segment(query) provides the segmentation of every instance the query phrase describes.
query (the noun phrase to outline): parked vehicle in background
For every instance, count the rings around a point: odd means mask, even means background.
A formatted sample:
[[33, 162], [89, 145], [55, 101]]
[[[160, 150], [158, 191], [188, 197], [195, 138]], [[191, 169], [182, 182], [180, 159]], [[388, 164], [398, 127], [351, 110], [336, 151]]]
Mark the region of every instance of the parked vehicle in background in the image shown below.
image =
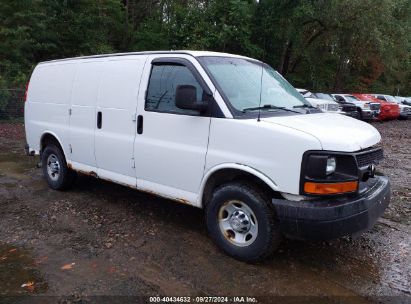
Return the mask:
[[323, 112], [327, 113], [344, 114], [340, 109], [339, 105], [336, 101], [332, 100], [320, 99], [316, 97], [313, 93], [305, 89], [297, 89], [298, 92], [314, 107], [321, 110]]
[[331, 94], [323, 93], [313, 93], [313, 94], [317, 99], [321, 99], [325, 100], [332, 101], [339, 103], [339, 107], [340, 109], [343, 113], [342, 114], [355, 118], [359, 118], [359, 113], [355, 104], [351, 103], [352, 102], [340, 101], [336, 100]]
[[400, 111], [399, 119], [408, 119], [410, 116], [411, 118], [411, 106], [407, 105], [404, 104], [397, 100], [394, 96], [383, 94], [369, 94], [371, 95], [378, 99], [388, 102], [393, 103], [395, 103], [399, 105]]
[[380, 103], [376, 102], [373, 102], [363, 101], [354, 96], [350, 94], [332, 94], [336, 99], [337, 101], [344, 102], [350, 102], [356, 105], [358, 113], [359, 113], [359, 118], [362, 120], [373, 120], [377, 118], [375, 117], [378, 117], [380, 110]]
[[396, 100], [397, 98], [397, 102], [398, 100], [401, 104], [402, 103], [405, 101], [405, 97], [399, 96], [393, 96]]
[[101, 55], [42, 62], [35, 67], [27, 90], [25, 108], [26, 151], [28, 155], [41, 155], [44, 178], [52, 189], [63, 190], [71, 186], [78, 172], [172, 199], [178, 202], [204, 209], [207, 229], [214, 242], [229, 255], [245, 261], [257, 261], [266, 257], [279, 247], [283, 236], [301, 239], [330, 239], [358, 233], [371, 228], [387, 207], [390, 200], [390, 184], [388, 178], [376, 173], [378, 163], [383, 159], [383, 152], [379, 145], [381, 136], [373, 126], [344, 116], [321, 113], [318, 109], [308, 110], [311, 106], [280, 74], [264, 63], [247, 57], [211, 52], [180, 51], [176, 52], [149, 52]]
[[308, 90], [304, 89], [296, 88], [297, 91], [305, 98], [309, 97], [313, 97], [313, 93]]
[[396, 119], [399, 117], [400, 113], [400, 108], [398, 104], [394, 103], [387, 102], [376, 98], [375, 97], [368, 94], [351, 94], [354, 96], [363, 101], [368, 102], [376, 102], [380, 103], [381, 107], [380, 109], [380, 113], [377, 117], [377, 119], [381, 121], [385, 120], [389, 120]]
[[395, 96], [395, 98], [403, 104], [411, 106], [411, 97], [405, 97], [399, 96]]

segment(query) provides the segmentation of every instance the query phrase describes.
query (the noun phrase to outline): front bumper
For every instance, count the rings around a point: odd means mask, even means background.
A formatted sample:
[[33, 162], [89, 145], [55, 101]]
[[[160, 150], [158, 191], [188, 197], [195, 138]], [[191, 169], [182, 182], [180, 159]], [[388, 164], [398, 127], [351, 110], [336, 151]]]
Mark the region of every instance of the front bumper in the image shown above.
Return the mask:
[[296, 202], [283, 199], [273, 199], [272, 202], [276, 211], [282, 233], [288, 237], [298, 239], [326, 240], [354, 234], [370, 229], [384, 212], [390, 201], [390, 184], [388, 178], [381, 176], [372, 178], [361, 186], [358, 194], [349, 196]]
[[343, 114], [350, 117], [355, 118], [359, 118], [359, 114], [358, 111], [354, 110], [356, 111], [345, 111], [341, 113]]
[[362, 119], [365, 120], [371, 120], [375, 118], [379, 113], [374, 112], [376, 111], [366, 110], [362, 110]]
[[404, 112], [400, 112], [399, 118], [402, 119], [410, 119], [411, 117], [411, 111], [404, 111], [406, 112], [402, 111]]

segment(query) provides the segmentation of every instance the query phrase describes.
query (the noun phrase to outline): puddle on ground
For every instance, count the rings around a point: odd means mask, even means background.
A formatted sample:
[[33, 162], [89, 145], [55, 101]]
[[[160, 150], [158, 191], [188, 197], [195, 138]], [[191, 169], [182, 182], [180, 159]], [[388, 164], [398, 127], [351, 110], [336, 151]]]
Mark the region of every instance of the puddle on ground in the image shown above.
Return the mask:
[[20, 174], [25, 172], [28, 168], [27, 168], [25, 163], [20, 162], [4, 161], [5, 162], [0, 162], [0, 172], [3, 173], [11, 173]]
[[0, 296], [15, 296], [33, 294], [41, 294], [46, 292], [48, 288], [47, 282], [43, 279], [41, 274], [36, 267], [37, 263], [30, 255], [28, 251], [22, 249], [14, 246], [0, 243]]
[[35, 168], [38, 161], [38, 157], [31, 157], [19, 155], [14, 154], [10, 153], [6, 155], [0, 155], [0, 175], [7, 176], [22, 180], [25, 180], [29, 178], [28, 171]]
[[411, 250], [410, 239], [399, 242], [395, 251], [388, 254], [384, 257], [387, 266], [383, 272], [383, 281], [390, 287], [406, 294], [411, 295]]

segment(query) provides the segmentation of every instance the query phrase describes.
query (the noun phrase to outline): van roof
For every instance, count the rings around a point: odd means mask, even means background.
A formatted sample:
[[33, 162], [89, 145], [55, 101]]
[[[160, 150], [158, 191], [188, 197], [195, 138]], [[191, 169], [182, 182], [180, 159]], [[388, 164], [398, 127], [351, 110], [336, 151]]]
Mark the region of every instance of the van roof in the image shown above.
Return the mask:
[[177, 51], [151, 51], [135, 52], [119, 53], [105, 54], [86, 56], [74, 57], [40, 62], [39, 64], [57, 62], [74, 60], [87, 59], [99, 58], [110, 57], [115, 57], [135, 55], [141, 55], [164, 54], [182, 54], [189, 55], [195, 57], [207, 56], [230, 57], [250, 59], [255, 60], [251, 58], [243, 56], [226, 53], [206, 51], [198, 51], [182, 50]]

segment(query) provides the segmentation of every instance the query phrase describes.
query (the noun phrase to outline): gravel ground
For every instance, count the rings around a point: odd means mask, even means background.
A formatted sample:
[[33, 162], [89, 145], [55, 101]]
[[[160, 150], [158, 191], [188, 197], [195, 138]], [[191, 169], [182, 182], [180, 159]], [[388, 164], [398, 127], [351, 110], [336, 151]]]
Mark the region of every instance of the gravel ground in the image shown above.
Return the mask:
[[391, 178], [393, 196], [391, 204], [384, 215], [372, 230], [363, 234], [356, 240], [347, 237], [328, 242], [308, 242], [286, 241], [274, 256], [261, 264], [246, 264], [230, 258], [218, 250], [207, 236], [201, 210], [156, 197], [127, 188], [85, 176], [79, 176], [75, 188], [67, 192], [59, 192], [49, 189], [42, 177], [41, 170], [36, 168], [37, 158], [25, 156], [22, 150], [24, 143], [24, 129], [22, 124], [0, 124], [0, 303], [110, 303], [135, 302], [148, 299], [135, 297], [156, 295], [175, 296], [255, 296], [259, 302], [301, 303], [306, 302], [337, 303], [404, 303], [411, 300], [411, 231], [410, 227], [411, 199], [411, 121], [393, 121], [373, 124], [382, 134], [386, 158], [379, 169]]

